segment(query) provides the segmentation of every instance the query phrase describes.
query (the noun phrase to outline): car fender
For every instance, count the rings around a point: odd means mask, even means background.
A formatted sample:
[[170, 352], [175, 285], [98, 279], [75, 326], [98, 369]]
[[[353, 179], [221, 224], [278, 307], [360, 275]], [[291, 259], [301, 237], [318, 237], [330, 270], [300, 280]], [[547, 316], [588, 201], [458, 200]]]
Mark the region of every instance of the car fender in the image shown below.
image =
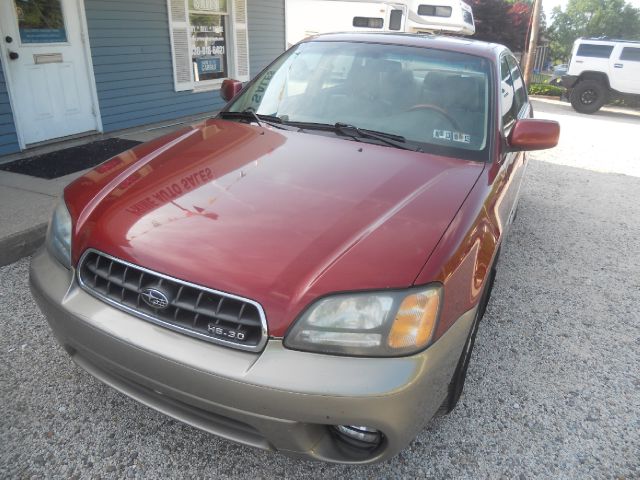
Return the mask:
[[489, 207], [495, 205], [496, 193], [489, 181], [493, 168], [486, 167], [416, 279], [415, 284], [421, 284], [436, 280], [444, 284], [444, 300], [435, 337], [440, 337], [466, 311], [478, 305], [484, 285], [488, 278], [502, 239], [506, 222], [501, 223], [495, 213], [498, 209]]

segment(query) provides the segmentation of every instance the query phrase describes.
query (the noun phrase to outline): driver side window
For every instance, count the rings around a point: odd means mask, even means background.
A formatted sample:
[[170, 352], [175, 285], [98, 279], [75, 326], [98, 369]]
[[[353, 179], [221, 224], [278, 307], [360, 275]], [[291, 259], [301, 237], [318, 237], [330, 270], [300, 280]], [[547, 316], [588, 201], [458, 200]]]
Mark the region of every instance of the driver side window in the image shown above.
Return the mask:
[[501, 57], [500, 72], [501, 81], [500, 90], [500, 99], [503, 129], [508, 129], [516, 119], [518, 110], [516, 104], [516, 98], [513, 81], [511, 75], [511, 71], [506, 56]]
[[506, 57], [512, 77], [515, 94], [515, 106], [516, 118], [528, 100], [523, 77], [522, 76], [517, 62], [514, 57], [510, 55]]

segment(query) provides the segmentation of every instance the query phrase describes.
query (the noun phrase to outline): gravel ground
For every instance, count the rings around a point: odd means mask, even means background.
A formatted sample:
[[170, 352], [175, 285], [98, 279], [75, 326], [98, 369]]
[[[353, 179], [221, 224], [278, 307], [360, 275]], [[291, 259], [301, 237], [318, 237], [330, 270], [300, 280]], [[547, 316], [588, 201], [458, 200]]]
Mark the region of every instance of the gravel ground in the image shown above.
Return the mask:
[[544, 98], [537, 98], [533, 102], [536, 117], [556, 120], [561, 123], [561, 135], [559, 145], [555, 149], [535, 153], [530, 156], [548, 162], [606, 173], [619, 173], [636, 177], [640, 176], [640, 110], [634, 110], [617, 107], [607, 107], [592, 115], [577, 114], [568, 103]]
[[[104, 386], [74, 365], [49, 334], [48, 326], [31, 299], [27, 283], [28, 259], [0, 268], [0, 406], [0, 478], [202, 478], [206, 477], [269, 478], [403, 477], [412, 478], [640, 478], [640, 273], [640, 165], [636, 139], [619, 131], [632, 125], [638, 135], [640, 118], [601, 114], [592, 118], [575, 114], [565, 105], [536, 102], [538, 116], [562, 120], [564, 138], [556, 151], [537, 153], [531, 161], [520, 204], [519, 214], [502, 253], [494, 294], [479, 333], [462, 402], [450, 416], [435, 419], [403, 453], [388, 462], [370, 467], [345, 467], [299, 461], [237, 445], [203, 433], [151, 410]], [[602, 133], [598, 138], [587, 136], [588, 146], [574, 147], [584, 139], [585, 124]], [[612, 153], [613, 138], [622, 142]], [[605, 173], [601, 170], [620, 171], [628, 174]]]

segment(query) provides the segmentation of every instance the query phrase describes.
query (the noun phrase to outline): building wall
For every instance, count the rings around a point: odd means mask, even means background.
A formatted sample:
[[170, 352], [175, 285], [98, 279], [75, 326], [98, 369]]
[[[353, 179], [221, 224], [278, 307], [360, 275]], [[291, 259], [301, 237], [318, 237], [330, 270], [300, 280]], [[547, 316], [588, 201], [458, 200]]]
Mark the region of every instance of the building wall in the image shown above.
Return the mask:
[[[167, 0], [85, 0], [89, 37], [101, 115], [105, 132], [216, 110], [223, 104], [217, 91], [197, 92], [174, 92], [171, 51], [167, 15]], [[253, 76], [285, 49], [284, 0], [248, 0], [248, 23], [249, 27], [250, 71]]]
[[19, 147], [15, 129], [14, 121], [4, 76], [1, 63], [0, 66], [0, 155], [11, 153], [18, 151]]
[[249, 48], [251, 75], [255, 76], [283, 52], [286, 44], [285, 19], [285, 0], [247, 0], [249, 27]]

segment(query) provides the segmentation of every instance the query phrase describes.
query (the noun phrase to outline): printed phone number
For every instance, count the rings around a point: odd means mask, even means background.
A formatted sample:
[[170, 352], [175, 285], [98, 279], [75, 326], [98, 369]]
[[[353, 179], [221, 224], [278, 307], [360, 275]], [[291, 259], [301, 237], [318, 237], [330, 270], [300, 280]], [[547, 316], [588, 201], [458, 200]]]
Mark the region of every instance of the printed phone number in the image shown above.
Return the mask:
[[225, 55], [225, 46], [208, 46], [206, 47], [194, 47], [193, 52], [193, 56], [216, 55]]

